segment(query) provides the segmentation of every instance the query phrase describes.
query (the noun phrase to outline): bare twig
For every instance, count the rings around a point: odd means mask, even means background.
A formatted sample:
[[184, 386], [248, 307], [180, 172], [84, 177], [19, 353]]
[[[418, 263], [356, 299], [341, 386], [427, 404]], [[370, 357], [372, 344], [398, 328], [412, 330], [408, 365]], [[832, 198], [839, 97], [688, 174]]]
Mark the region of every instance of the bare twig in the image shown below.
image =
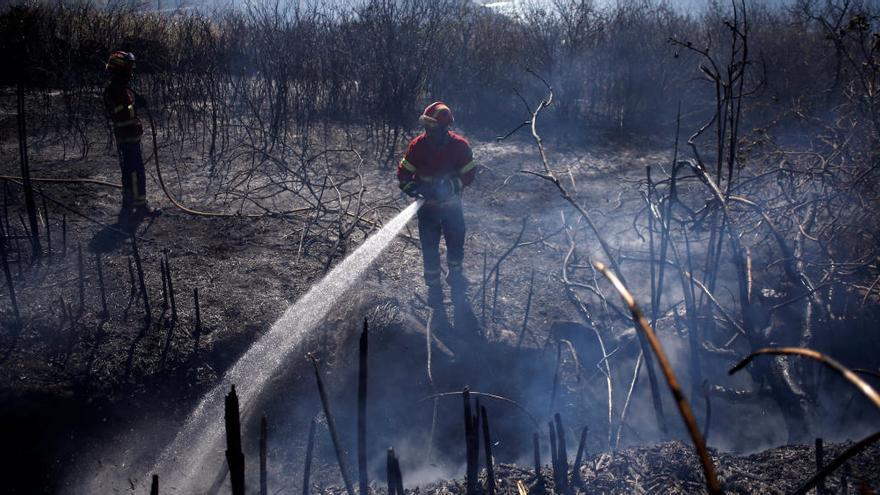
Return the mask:
[[662, 371], [687, 429], [696, 448], [705, 475], [708, 491], [713, 494], [723, 493], [715, 472], [715, 468], [706, 448], [705, 442], [699, 429], [692, 411], [680, 387], [667, 357], [655, 333], [636, 304], [632, 295], [617, 276], [600, 262], [595, 262], [596, 268], [605, 275], [615, 288], [632, 313], [633, 319], [644, 334], [657, 357]]
[[345, 462], [344, 451], [341, 444], [336, 426], [335, 419], [332, 413], [327, 393], [320, 372], [317, 361], [313, 354], [309, 353], [308, 356], [313, 365], [319, 393], [328, 427], [334, 447], [338, 463], [345, 487], [348, 495], [354, 495], [354, 490], [347, 471]]
[[[527, 415], [536, 427], [539, 427], [539, 422], [530, 412], [517, 402], [511, 399], [495, 394], [470, 391], [468, 394], [480, 397], [485, 397], [511, 404]], [[438, 398], [462, 395], [463, 392], [455, 391], [453, 392], [448, 392], [433, 394], [429, 396], [421, 398], [418, 402]]]
[[358, 413], [357, 436], [359, 479], [359, 487], [360, 495], [368, 495], [367, 448], [366, 436], [367, 410], [368, 344], [368, 324], [365, 317], [359, 343]]
[[810, 349], [791, 347], [786, 347], [782, 348], [766, 348], [760, 349], [750, 354], [736, 365], [729, 370], [729, 374], [733, 374], [739, 371], [749, 364], [754, 357], [761, 355], [798, 355], [810, 358], [818, 361], [838, 373], [862, 392], [876, 407], [880, 408], [880, 394], [872, 387], [851, 370], [832, 358], [816, 351]]
[[486, 490], [488, 495], [494, 495], [496, 488], [492, 451], [492, 445], [487, 411], [485, 406], [481, 406], [480, 411], [482, 419], [482, 426], [484, 441], [484, 446], [486, 465], [487, 479]]
[[525, 310], [524, 315], [522, 327], [518, 336], [516, 348], [519, 349], [521, 346], [526, 332], [528, 327], [528, 322], [532, 299], [533, 295], [535, 271], [532, 267], [529, 284], [529, 288]]

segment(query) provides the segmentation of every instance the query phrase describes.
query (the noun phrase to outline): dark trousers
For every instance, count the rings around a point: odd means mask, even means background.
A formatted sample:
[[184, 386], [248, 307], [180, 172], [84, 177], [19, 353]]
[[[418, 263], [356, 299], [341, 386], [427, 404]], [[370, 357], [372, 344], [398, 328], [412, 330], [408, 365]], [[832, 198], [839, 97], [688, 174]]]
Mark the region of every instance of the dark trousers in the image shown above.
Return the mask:
[[145, 172], [142, 154], [141, 142], [118, 143], [119, 161], [120, 165], [123, 189], [122, 209], [130, 209], [134, 207], [142, 206], [146, 204], [145, 187]]
[[465, 223], [460, 198], [443, 204], [436, 204], [426, 203], [418, 212], [418, 227], [423, 257], [425, 282], [429, 286], [439, 286], [441, 277], [439, 245], [441, 236], [445, 238], [447, 250], [447, 263], [449, 270], [450, 278], [461, 277], [462, 265], [464, 253], [465, 229]]

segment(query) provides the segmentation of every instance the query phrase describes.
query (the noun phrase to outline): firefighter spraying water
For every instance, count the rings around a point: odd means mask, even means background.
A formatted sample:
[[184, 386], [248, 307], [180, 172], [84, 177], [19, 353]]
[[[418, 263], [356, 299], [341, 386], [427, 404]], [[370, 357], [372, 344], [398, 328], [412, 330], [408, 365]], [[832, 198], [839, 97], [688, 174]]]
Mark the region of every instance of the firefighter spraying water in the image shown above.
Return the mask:
[[426, 107], [419, 119], [426, 131], [411, 141], [404, 157], [399, 163], [397, 174], [400, 189], [411, 197], [424, 199], [425, 203], [418, 213], [418, 227], [423, 257], [424, 277], [427, 288], [427, 301], [432, 313], [430, 318], [432, 330], [443, 330], [449, 328], [441, 282], [441, 264], [439, 248], [441, 236], [446, 240], [448, 273], [446, 279], [450, 288], [454, 310], [454, 327], [463, 337], [480, 331], [467, 297], [468, 281], [463, 272], [465, 228], [461, 197], [462, 190], [474, 181], [476, 165], [469, 143], [464, 137], [449, 130], [454, 121], [451, 109], [445, 103], [437, 101]]

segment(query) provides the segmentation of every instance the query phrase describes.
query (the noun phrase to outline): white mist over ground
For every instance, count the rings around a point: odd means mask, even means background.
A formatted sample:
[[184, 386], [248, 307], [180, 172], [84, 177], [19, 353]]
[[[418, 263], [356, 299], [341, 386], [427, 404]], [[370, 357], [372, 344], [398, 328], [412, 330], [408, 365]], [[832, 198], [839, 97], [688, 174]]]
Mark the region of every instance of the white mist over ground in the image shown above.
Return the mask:
[[[422, 205], [423, 201], [418, 200], [402, 211], [340, 263], [333, 270], [287, 310], [258, 341], [253, 344], [226, 373], [220, 382], [204, 396], [153, 467], [138, 478], [146, 483], [152, 473], [159, 474], [165, 490], [175, 493], [204, 493], [225, 463], [223, 454], [225, 447], [223, 425], [224, 397], [235, 383], [243, 418], [242, 422], [269, 379], [286, 364], [293, 353], [301, 350], [301, 345], [308, 333], [336, 307], [338, 301], [364, 273], [369, 266], [387, 247]], [[85, 487], [81, 493], [100, 493], [105, 487]]]

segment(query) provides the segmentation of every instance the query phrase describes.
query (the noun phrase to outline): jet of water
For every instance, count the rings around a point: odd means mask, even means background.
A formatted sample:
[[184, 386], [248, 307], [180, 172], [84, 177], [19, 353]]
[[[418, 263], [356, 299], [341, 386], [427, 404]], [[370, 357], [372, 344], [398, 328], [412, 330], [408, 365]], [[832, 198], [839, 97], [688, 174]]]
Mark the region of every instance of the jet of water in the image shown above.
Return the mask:
[[260, 339], [256, 341], [228, 371], [219, 383], [203, 397], [151, 471], [145, 474], [156, 473], [165, 479], [164, 486], [175, 487], [178, 493], [195, 493], [204, 488], [205, 478], [215, 475], [221, 467], [210, 461], [207, 471], [202, 469], [208, 456], [222, 452], [223, 429], [221, 420], [225, 395], [235, 383], [242, 411], [247, 411], [257, 398], [266, 383], [300, 348], [307, 334], [337, 305], [339, 300], [364, 273], [369, 266], [386, 248], [423, 204], [423, 200], [418, 200], [402, 211], [346, 258], [284, 313]]

